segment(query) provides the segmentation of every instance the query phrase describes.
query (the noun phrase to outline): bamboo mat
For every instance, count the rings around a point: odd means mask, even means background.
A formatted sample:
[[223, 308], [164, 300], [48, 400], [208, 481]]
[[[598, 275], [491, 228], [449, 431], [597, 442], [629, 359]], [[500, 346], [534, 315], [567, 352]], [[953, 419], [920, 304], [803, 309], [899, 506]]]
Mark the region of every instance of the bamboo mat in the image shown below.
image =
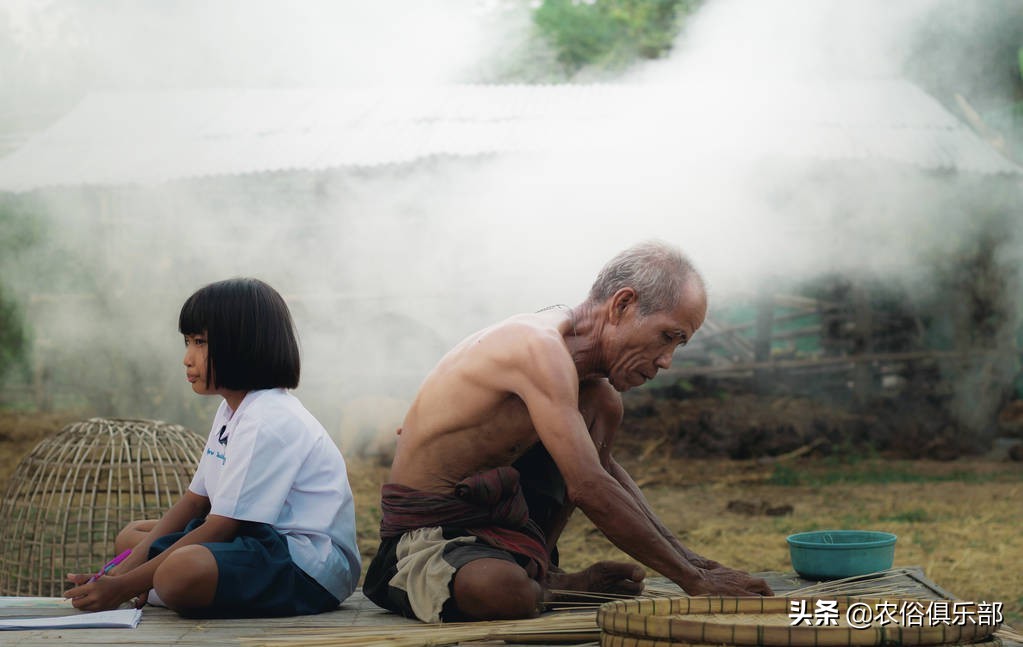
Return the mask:
[[[282, 638], [299, 638], [303, 633], [308, 641], [318, 634], [338, 634], [348, 628], [382, 627], [389, 628], [422, 628], [424, 624], [388, 613], [376, 607], [358, 591], [342, 605], [340, 610], [319, 615], [293, 618], [229, 620], [186, 620], [165, 609], [146, 607], [142, 621], [137, 629], [41, 631], [0, 632], [0, 645], [15, 647], [47, 647], [55, 645], [109, 646], [128, 645], [182, 647], [221, 647], [263, 644]], [[914, 597], [929, 599], [953, 598], [948, 592], [926, 578], [921, 570], [917, 569], [904, 574], [904, 584]], [[792, 573], [760, 573], [779, 595], [806, 587], [814, 583], [802, 580]], [[649, 578], [650, 589], [679, 593], [677, 587], [662, 578]], [[1023, 647], [1023, 641], [1003, 640], [1003, 647]], [[661, 647], [660, 645], [622, 644], [619, 647]], [[554, 644], [542, 641], [538, 644]]]

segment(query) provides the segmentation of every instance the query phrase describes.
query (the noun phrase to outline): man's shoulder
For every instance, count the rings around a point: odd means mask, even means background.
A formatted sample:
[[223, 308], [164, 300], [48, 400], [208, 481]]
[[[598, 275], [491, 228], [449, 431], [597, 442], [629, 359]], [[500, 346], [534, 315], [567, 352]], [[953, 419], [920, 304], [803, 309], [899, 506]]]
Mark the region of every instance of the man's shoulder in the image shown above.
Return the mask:
[[511, 330], [524, 335], [540, 337], [550, 337], [558, 339], [562, 338], [556, 326], [550, 318], [541, 316], [537, 313], [523, 313], [511, 316], [491, 326], [491, 330]]
[[510, 350], [529, 353], [536, 349], [548, 351], [561, 350], [568, 359], [568, 351], [564, 339], [558, 329], [547, 320], [534, 314], [522, 314], [510, 317], [496, 324], [489, 329], [490, 333]]
[[577, 377], [576, 369], [564, 339], [558, 329], [541, 318], [526, 314], [511, 317], [491, 327], [486, 334], [486, 343], [481, 345], [484, 353], [499, 364], [496, 368], [511, 370], [531, 376], [531, 380], [541, 378], [558, 380], [562, 377]]

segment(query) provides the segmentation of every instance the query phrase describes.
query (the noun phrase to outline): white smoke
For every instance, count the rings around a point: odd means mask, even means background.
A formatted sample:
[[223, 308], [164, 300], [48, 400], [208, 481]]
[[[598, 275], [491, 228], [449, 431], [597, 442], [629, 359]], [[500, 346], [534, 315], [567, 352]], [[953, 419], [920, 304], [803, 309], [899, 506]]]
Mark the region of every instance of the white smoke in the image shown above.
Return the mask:
[[[5, 278], [27, 302], [55, 380], [73, 390], [97, 370], [89, 348], [111, 348], [103, 374], [113, 384], [123, 382], [124, 355], [140, 361], [136, 380], [150, 389], [111, 396], [106, 415], [174, 415], [194, 400], [180, 376], [176, 313], [188, 293], [208, 282], [240, 274], [264, 278], [288, 297], [298, 322], [305, 362], [301, 394], [329, 427], [345, 401], [365, 396], [408, 397], [442, 351], [474, 328], [518, 311], [581, 301], [601, 264], [627, 244], [651, 237], [677, 242], [692, 255], [712, 286], [712, 303], [770, 282], [834, 271], [862, 272], [914, 285], [944, 248], [933, 244], [959, 232], [969, 213], [949, 218], [943, 206], [958, 194], [957, 178], [892, 167], [830, 176], [810, 163], [792, 168], [761, 160], [712, 160], [688, 153], [730, 139], [740, 146], [771, 135], [752, 128], [744, 116], [765, 108], [747, 102], [767, 80], [808, 82], [897, 78], [912, 34], [924, 26], [937, 1], [710, 0], [688, 24], [669, 59], [642, 65], [623, 80], [681, 92], [712, 81], [720, 93], [716, 110], [699, 114], [698, 129], [665, 137], [663, 147], [636, 156], [526, 156], [421, 162], [405, 167], [359, 171], [302, 172], [167, 183], [154, 187], [44, 191], [32, 197], [47, 216], [49, 242], [26, 257], [1, 261]], [[337, 87], [431, 85], [486, 81], [514, 40], [527, 34], [527, 8], [513, 3], [458, 1], [428, 4], [407, 0], [290, 3], [260, 0], [93, 3], [82, 0], [12, 0], [1, 10], [0, 67], [20, 88], [14, 109], [19, 115], [68, 107], [89, 91], [234, 87]], [[638, 105], [635, 119], [621, 122], [622, 133], [644, 132]], [[64, 355], [93, 372], [61, 367]], [[185, 422], [201, 428], [206, 409]]]

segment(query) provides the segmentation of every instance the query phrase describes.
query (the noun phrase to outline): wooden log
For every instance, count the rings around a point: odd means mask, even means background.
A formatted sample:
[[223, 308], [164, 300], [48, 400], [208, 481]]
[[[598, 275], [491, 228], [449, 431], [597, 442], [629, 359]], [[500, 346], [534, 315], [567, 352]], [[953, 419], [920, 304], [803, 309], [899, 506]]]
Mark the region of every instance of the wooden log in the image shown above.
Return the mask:
[[820, 332], [820, 327], [816, 325], [778, 332], [773, 334], [772, 339], [775, 341], [785, 340], [813, 336], [818, 336]]
[[791, 360], [776, 360], [743, 364], [733, 364], [703, 367], [678, 367], [662, 372], [658, 377], [677, 378], [704, 375], [717, 375], [731, 373], [749, 373], [758, 369], [783, 370], [814, 367], [841, 366], [852, 367], [859, 363], [880, 362], [878, 363], [924, 361], [955, 361], [968, 362], [974, 360], [979, 356], [998, 356], [997, 351], [988, 351], [984, 353], [959, 351], [932, 351], [925, 350], [893, 353], [875, 353], [860, 355], [832, 356]]

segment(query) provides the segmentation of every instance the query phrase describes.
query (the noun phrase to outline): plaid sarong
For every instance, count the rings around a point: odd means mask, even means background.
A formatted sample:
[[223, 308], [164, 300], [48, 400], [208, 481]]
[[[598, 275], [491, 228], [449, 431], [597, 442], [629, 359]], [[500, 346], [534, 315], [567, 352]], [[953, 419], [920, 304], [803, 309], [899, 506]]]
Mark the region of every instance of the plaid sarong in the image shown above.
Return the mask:
[[454, 496], [427, 492], [396, 484], [384, 484], [381, 505], [383, 517], [380, 528], [381, 539], [396, 537], [413, 530], [426, 527], [458, 527], [491, 546], [531, 560], [536, 566], [536, 580], [543, 581], [549, 567], [549, 557], [543, 532], [537, 524], [530, 519], [529, 508], [520, 486], [520, 474], [514, 467], [502, 466], [469, 476], [455, 485]]

